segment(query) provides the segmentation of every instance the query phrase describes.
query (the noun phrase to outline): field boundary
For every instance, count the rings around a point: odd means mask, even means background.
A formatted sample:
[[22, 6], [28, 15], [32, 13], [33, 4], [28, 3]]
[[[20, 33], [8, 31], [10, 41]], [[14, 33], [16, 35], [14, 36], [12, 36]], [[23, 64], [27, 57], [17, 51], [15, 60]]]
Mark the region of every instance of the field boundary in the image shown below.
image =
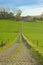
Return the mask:
[[[16, 43], [4, 51], [2, 52], [0, 52], [0, 57], [3, 56], [11, 54], [13, 51], [14, 50], [17, 48], [19, 41], [19, 34], [18, 34], [15, 39], [15, 42], [13, 43]], [[6, 53], [7, 53], [7, 54], [6, 55]]]
[[39, 51], [34, 48], [31, 41], [28, 40], [22, 32], [22, 39], [27, 43], [25, 43], [27, 47], [30, 51], [30, 52], [32, 55], [32, 57], [34, 57], [38, 63], [38, 65], [43, 65], [43, 57], [39, 52]]
[[26, 36], [22, 33], [22, 36], [29, 45], [33, 46], [31, 41], [28, 40]]

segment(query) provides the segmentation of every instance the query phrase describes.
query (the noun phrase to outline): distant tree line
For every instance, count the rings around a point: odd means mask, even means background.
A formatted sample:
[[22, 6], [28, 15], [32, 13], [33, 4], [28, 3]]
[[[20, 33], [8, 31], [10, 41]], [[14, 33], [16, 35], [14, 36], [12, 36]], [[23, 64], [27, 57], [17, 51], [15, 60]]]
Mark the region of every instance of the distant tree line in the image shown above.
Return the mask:
[[11, 12], [9, 7], [4, 8], [6, 7], [0, 7], [0, 19], [11, 19], [19, 21], [19, 20], [24, 21], [28, 21], [33, 22], [31, 21], [41, 20], [42, 22], [43, 18], [43, 12], [41, 15], [37, 16], [23, 16], [25, 17], [21, 16], [22, 12], [20, 9], [16, 8], [14, 8]]
[[9, 8], [5, 9], [7, 8], [2, 7], [1, 9], [0, 7], [0, 19], [12, 19], [17, 20], [21, 20], [21, 15], [22, 11], [19, 9], [15, 9], [11, 12]]

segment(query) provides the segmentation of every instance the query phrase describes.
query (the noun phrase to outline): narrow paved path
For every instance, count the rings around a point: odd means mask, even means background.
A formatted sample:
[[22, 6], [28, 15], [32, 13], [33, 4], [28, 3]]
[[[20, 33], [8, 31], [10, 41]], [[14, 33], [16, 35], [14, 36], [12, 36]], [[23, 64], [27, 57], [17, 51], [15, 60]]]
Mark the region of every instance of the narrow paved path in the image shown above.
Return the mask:
[[1, 52], [0, 55], [0, 65], [37, 65], [37, 63], [33, 57], [32, 59], [32, 55], [30, 53], [29, 49], [25, 46], [24, 42], [20, 43], [17, 43], [6, 51], [2, 54]]

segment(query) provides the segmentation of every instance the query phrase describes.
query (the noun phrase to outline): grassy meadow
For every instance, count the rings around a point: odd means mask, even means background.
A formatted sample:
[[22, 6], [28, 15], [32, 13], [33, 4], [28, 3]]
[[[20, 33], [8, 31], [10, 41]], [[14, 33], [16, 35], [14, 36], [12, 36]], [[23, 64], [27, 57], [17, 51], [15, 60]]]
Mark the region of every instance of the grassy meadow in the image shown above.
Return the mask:
[[[22, 32], [27, 38], [27, 39], [31, 41], [34, 48], [39, 51], [39, 54], [40, 52], [43, 56], [43, 21], [29, 22], [24, 22], [20, 23], [19, 21], [16, 21], [12, 20], [14, 21], [10, 20], [0, 20], [0, 45], [2, 41], [6, 44], [5, 46], [1, 47], [0, 48], [0, 52], [5, 50], [6, 49], [7, 49], [13, 45], [15, 44], [16, 39], [17, 39], [20, 28], [21, 23], [22, 25]], [[20, 38], [20, 40], [21, 40], [21, 39]]]
[[0, 45], [2, 40], [6, 45], [2, 47], [0, 47], [0, 52], [5, 50], [6, 49], [7, 49], [15, 43], [16, 39], [17, 35], [18, 37], [19, 29], [19, 22], [14, 21], [10, 20], [0, 20]]
[[43, 21], [38, 21], [34, 22], [22, 22], [22, 31], [27, 38], [27, 39], [31, 41], [34, 48], [39, 51], [39, 54], [40, 52], [43, 56]]

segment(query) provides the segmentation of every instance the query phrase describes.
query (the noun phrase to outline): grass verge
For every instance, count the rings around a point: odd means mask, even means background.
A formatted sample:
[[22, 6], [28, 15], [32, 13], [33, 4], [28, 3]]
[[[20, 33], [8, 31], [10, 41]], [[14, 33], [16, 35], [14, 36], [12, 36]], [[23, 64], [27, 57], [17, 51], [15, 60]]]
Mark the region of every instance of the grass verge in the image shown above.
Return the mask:
[[38, 65], [43, 65], [43, 56], [39, 53], [40, 52], [35, 49], [34, 48], [27, 40], [22, 34], [22, 38], [25, 43], [25, 44], [30, 51], [30, 52], [32, 55], [32, 57], [36, 59], [36, 62], [38, 62]]

